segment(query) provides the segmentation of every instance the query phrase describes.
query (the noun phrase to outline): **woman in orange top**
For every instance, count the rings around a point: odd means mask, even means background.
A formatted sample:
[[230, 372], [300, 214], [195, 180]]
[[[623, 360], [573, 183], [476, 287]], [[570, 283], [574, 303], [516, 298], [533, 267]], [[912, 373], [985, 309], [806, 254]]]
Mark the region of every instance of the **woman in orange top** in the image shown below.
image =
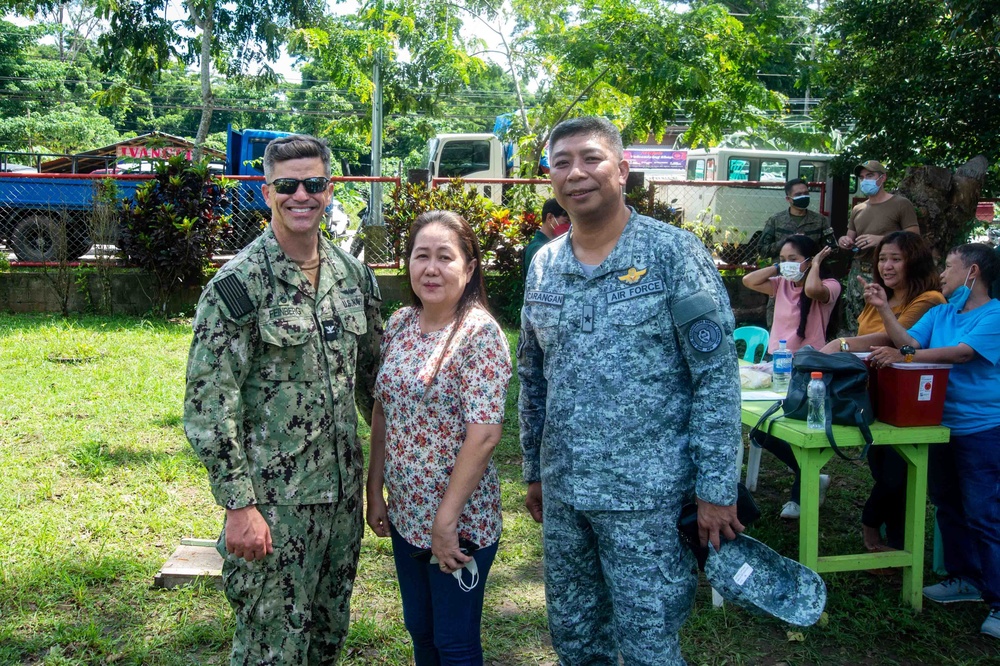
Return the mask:
[[[837, 351], [869, 352], [873, 346], [893, 345], [883, 325], [884, 318], [895, 319], [905, 328], [910, 328], [928, 309], [947, 302], [940, 290], [940, 281], [930, 249], [921, 236], [911, 232], [899, 231], [886, 235], [876, 248], [877, 268], [874, 276], [875, 282], [885, 290], [888, 300], [876, 308], [869, 299], [873, 287], [859, 278], [864, 290], [866, 305], [858, 318], [859, 336], [849, 338], [839, 338], [826, 345], [822, 351], [830, 353]], [[874, 483], [862, 514], [863, 537], [865, 546], [870, 551], [886, 550], [886, 545], [881, 538], [881, 527], [885, 525], [889, 549], [903, 549], [907, 465], [904, 460], [889, 447], [871, 447], [867, 456]]]

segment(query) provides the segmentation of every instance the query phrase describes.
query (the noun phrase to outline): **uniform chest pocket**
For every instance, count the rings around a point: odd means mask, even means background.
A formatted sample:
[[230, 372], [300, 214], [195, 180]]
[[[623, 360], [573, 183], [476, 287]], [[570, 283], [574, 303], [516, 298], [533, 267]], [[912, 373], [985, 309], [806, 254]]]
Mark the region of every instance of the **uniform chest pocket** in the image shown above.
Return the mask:
[[657, 339], [661, 338], [661, 315], [665, 307], [665, 299], [657, 295], [651, 295], [626, 300], [608, 305], [608, 320], [622, 336], [638, 336]]
[[529, 304], [526, 314], [539, 342], [543, 346], [548, 346], [554, 343], [558, 338], [559, 325], [562, 314], [562, 307], [542, 304]]
[[284, 317], [260, 322], [259, 327], [261, 339], [260, 379], [275, 381], [313, 381], [319, 378], [318, 352], [315, 342], [318, 338], [316, 323], [312, 318], [301, 317]]
[[364, 309], [364, 297], [360, 289], [355, 288], [351, 290], [345, 290], [336, 295], [333, 300], [340, 323], [341, 328], [346, 332], [356, 336], [360, 336], [367, 332], [367, 321]]

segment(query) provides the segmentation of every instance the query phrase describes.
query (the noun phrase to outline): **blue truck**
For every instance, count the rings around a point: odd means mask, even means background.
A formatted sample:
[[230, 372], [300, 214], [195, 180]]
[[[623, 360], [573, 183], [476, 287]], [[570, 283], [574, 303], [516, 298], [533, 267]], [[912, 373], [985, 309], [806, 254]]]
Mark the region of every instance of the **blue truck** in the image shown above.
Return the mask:
[[[89, 173], [33, 173], [11, 168], [11, 173], [0, 173], [0, 241], [22, 262], [49, 262], [61, 259], [61, 239], [65, 237], [65, 258], [72, 261], [84, 256], [95, 243], [113, 244], [117, 237], [91, 239], [97, 185], [101, 179], [114, 178], [118, 186], [118, 199], [133, 198], [136, 188], [147, 180], [147, 176], [116, 173], [117, 168], [105, 168]], [[236, 251], [261, 232], [262, 221], [269, 219], [270, 214], [260, 190], [260, 181], [256, 179], [238, 179], [238, 187], [231, 191], [229, 210], [232, 227], [219, 251], [224, 254]], [[226, 176], [263, 176], [262, 159], [267, 144], [273, 139], [289, 135], [285, 132], [247, 129], [239, 131], [228, 127], [225, 165], [219, 171]]]

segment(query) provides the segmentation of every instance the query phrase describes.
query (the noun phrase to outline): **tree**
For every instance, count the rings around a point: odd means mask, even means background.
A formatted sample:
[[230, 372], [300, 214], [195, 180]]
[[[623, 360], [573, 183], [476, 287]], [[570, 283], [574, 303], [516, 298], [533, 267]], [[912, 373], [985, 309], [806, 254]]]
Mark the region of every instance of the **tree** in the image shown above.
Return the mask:
[[200, 148], [210, 131], [212, 115], [216, 105], [212, 77], [212, 68], [230, 80], [240, 79], [270, 83], [277, 80], [275, 73], [264, 62], [278, 60], [280, 48], [293, 28], [312, 24], [321, 20], [323, 3], [316, 0], [263, 0], [231, 3], [214, 0], [184, 0], [188, 18], [183, 21], [171, 21], [164, 17], [168, 0], [97, 0], [99, 15], [110, 21], [111, 27], [99, 40], [110, 72], [147, 82], [168, 66], [172, 58], [179, 57], [187, 63], [199, 62], [200, 67], [201, 101], [202, 111], [195, 142]]
[[845, 171], [861, 157], [882, 159], [900, 173], [903, 166], [932, 165], [953, 168], [980, 153], [989, 156], [991, 164], [984, 191], [997, 191], [1000, 170], [995, 161], [1000, 153], [1000, 100], [997, 84], [1000, 79], [1000, 58], [997, 48], [1000, 37], [1000, 10], [992, 0], [832, 0], [823, 18], [830, 38], [822, 58], [827, 95], [819, 110], [826, 126], [846, 129], [849, 143], [842, 166]]

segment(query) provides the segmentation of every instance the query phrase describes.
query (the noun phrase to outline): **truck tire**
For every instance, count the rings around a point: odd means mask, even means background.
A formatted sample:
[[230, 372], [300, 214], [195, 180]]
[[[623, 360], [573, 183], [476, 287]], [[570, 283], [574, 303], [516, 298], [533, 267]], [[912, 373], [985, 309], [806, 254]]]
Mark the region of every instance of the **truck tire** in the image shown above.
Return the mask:
[[33, 214], [27, 216], [18, 223], [11, 237], [11, 246], [18, 260], [28, 262], [51, 262], [59, 260], [58, 240], [60, 236], [59, 227], [57, 221], [48, 215], [40, 214]]

